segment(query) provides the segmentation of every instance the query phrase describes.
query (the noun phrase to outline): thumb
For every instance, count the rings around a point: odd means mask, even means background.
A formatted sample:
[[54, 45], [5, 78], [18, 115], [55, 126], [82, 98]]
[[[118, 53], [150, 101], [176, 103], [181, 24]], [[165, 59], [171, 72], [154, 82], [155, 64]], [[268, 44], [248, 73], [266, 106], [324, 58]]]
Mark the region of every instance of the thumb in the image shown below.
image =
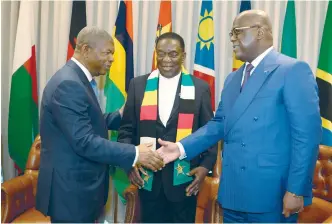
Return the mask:
[[196, 168], [192, 169], [188, 174], [187, 172], [187, 176], [192, 176], [196, 173], [197, 169], [198, 168]]
[[153, 142], [151, 142], [143, 144], [147, 147], [151, 147], [153, 144]]
[[158, 143], [162, 146], [168, 147], [166, 146], [168, 145], [167, 141], [163, 141], [163, 140], [159, 138], [158, 141]]

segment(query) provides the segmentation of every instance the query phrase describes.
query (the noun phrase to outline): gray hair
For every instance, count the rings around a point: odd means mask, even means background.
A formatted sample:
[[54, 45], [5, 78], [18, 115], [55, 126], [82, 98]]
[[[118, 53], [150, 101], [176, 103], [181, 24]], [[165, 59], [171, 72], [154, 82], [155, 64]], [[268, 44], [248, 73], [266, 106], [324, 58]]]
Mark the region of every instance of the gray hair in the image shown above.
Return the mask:
[[75, 51], [79, 51], [79, 47], [80, 49], [83, 44], [86, 44], [93, 48], [96, 47], [96, 43], [100, 41], [108, 41], [113, 40], [110, 34], [106, 31], [105, 30], [95, 26], [86, 26], [78, 33], [77, 40], [76, 44]]

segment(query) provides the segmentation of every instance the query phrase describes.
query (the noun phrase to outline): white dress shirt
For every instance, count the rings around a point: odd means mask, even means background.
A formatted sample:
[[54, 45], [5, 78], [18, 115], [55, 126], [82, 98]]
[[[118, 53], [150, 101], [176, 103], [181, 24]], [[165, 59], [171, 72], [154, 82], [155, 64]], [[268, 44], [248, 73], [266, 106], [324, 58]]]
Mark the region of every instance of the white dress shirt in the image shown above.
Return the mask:
[[164, 125], [166, 127], [168, 120], [169, 120], [172, 109], [173, 108], [177, 90], [180, 77], [181, 77], [181, 71], [179, 74], [171, 78], [167, 78], [161, 75], [159, 76], [158, 97], [158, 105], [159, 115], [160, 119]]
[[[89, 82], [91, 82], [93, 78], [91, 74], [86, 67], [82, 64], [76, 59], [73, 57], [72, 56], [71, 60], [78, 65], [86, 76]], [[134, 161], [133, 164], [134, 167], [138, 159], [139, 151], [138, 147], [136, 145], [135, 148], [136, 152]]]
[[[253, 65], [253, 69], [250, 72], [250, 76], [251, 76], [256, 68], [259, 64], [264, 58], [273, 48], [273, 46], [272, 46], [266, 50], [250, 63]], [[243, 71], [242, 81], [241, 82], [241, 87], [242, 85], [244, 80], [246, 68], [249, 63], [250, 62], [246, 62], [245, 67]]]
[[76, 59], [73, 57], [70, 59], [77, 64], [79, 66], [86, 76], [89, 82], [93, 81], [91, 80], [93, 79], [91, 74], [86, 67], [82, 64]]
[[[251, 76], [256, 68], [259, 64], [265, 57], [273, 48], [273, 46], [272, 46], [266, 50], [250, 63], [253, 65], [254, 66], [250, 73], [250, 77]], [[179, 159], [183, 159], [186, 158], [186, 154], [183, 146], [180, 142], [176, 142], [176, 143], [178, 147], [180, 152], [180, 156]], [[247, 61], [244, 69], [241, 83], [241, 87], [242, 86], [245, 74], [246, 68], [246, 67], [249, 63]]]

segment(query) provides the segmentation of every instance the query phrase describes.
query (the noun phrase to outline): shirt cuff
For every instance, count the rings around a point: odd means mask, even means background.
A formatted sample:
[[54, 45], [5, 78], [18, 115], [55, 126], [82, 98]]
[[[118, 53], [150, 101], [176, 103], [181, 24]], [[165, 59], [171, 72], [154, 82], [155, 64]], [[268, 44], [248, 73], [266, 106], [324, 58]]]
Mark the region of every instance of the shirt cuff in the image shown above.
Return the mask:
[[180, 152], [180, 156], [179, 159], [182, 160], [186, 158], [187, 157], [183, 146], [180, 142], [176, 142], [176, 143], [178, 147]]
[[132, 166], [134, 167], [136, 164], [138, 159], [139, 153], [139, 151], [138, 146], [135, 146], [136, 153], [134, 161]]

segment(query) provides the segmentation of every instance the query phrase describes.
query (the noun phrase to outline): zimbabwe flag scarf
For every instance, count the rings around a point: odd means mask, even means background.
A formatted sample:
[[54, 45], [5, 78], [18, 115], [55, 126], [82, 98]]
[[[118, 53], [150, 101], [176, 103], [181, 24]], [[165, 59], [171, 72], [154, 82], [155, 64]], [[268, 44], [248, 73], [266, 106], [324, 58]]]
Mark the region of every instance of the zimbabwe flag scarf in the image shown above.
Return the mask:
[[[156, 125], [158, 114], [158, 93], [159, 75], [159, 70], [157, 69], [150, 74], [147, 80], [144, 96], [141, 107], [140, 114], [140, 144], [153, 142], [153, 150], [156, 150]], [[180, 98], [180, 103], [178, 115], [178, 119], [176, 141], [179, 141], [192, 133], [195, 103], [195, 87], [191, 75], [183, 69], [180, 78], [181, 83]], [[178, 159], [174, 162], [173, 185], [176, 186], [191, 181], [192, 177], [187, 176], [187, 173], [190, 172], [190, 162]], [[150, 191], [152, 190], [153, 176], [153, 171], [147, 170], [147, 175], [142, 174], [142, 178], [144, 181], [144, 185], [143, 189]]]

